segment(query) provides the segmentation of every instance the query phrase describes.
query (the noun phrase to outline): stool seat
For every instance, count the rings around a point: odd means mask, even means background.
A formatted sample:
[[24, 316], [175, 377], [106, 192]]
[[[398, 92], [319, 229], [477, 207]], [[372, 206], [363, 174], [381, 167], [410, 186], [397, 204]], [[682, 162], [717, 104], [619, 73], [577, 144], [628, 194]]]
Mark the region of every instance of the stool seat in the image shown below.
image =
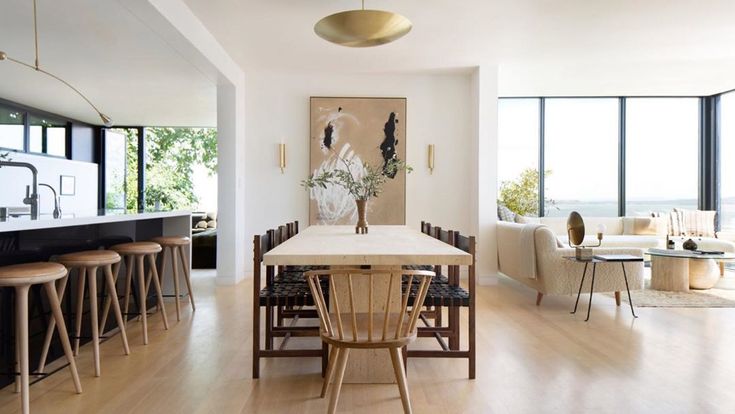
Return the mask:
[[83, 266], [102, 266], [116, 263], [120, 261], [120, 256], [116, 251], [102, 250], [87, 250], [89, 251], [84, 251], [65, 254], [57, 257], [56, 260], [60, 263], [68, 267]]
[[160, 244], [153, 242], [134, 242], [130, 243], [126, 243], [114, 245], [110, 249], [119, 253], [123, 255], [134, 255], [155, 254], [161, 252], [162, 249]]
[[163, 236], [161, 237], [156, 237], [152, 239], [152, 241], [159, 244], [163, 246], [178, 246], [189, 245], [190, 241], [189, 237], [183, 236]]
[[39, 284], [44, 283], [62, 278], [67, 274], [66, 268], [62, 265], [58, 263], [39, 262], [35, 263], [31, 263], [12, 265], [0, 267], [0, 286], [12, 286], [24, 284]]

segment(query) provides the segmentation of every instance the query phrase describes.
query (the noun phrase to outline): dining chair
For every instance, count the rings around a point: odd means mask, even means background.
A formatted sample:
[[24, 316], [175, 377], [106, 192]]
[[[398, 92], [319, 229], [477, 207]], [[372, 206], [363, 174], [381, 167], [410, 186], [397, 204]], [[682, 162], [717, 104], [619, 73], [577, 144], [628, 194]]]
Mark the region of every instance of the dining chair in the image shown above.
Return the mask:
[[[303, 273], [314, 268], [310, 266], [263, 266], [263, 255], [298, 233], [298, 220], [275, 229], [269, 230], [264, 234], [254, 236], [253, 291], [253, 355], [252, 378], [260, 378], [260, 360], [264, 358], [293, 357], [318, 357], [322, 359], [322, 373], [326, 372], [328, 356], [328, 348], [326, 344], [321, 345], [321, 349], [308, 347], [292, 349], [287, 347], [290, 337], [319, 337], [319, 327], [295, 323], [301, 320], [318, 318], [312, 297]], [[264, 337], [261, 342], [261, 321], [264, 325]], [[280, 343], [276, 345], [275, 338], [281, 338]]]
[[[336, 269], [308, 271], [305, 275], [315, 303], [320, 322], [321, 339], [335, 350], [330, 357], [321, 395], [325, 397], [329, 388], [330, 397], [328, 413], [335, 413], [349, 356], [350, 349], [388, 349], [400, 393], [404, 414], [412, 412], [401, 349], [417, 338], [417, 324], [430, 283], [434, 273], [430, 271], [414, 270], [402, 270], [397, 273], [378, 269]], [[407, 283], [401, 283], [402, 274], [408, 277]], [[413, 296], [413, 304], [408, 303]], [[321, 281], [327, 282], [325, 287]]]

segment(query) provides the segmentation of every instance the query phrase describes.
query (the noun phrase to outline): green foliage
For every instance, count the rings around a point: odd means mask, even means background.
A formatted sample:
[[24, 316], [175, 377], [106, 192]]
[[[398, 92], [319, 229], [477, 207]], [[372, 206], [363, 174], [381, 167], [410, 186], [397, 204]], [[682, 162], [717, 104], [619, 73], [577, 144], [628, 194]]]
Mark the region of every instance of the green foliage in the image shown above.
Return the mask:
[[[501, 183], [498, 202], [517, 214], [525, 216], [538, 216], [539, 198], [539, 175], [537, 169], [529, 168], [522, 171], [520, 175], [517, 179]], [[551, 207], [555, 206], [555, 201], [547, 198], [545, 198], [545, 205]], [[546, 169], [545, 176], [549, 176], [552, 172]]]
[[354, 164], [353, 160], [348, 160], [339, 156], [335, 152], [335, 156], [344, 164], [345, 169], [336, 168], [328, 171], [324, 171], [315, 177], [312, 173], [308, 179], [302, 181], [301, 185], [308, 189], [318, 187], [325, 188], [329, 184], [340, 186], [347, 190], [352, 197], [356, 200], [367, 200], [373, 197], [378, 197], [387, 179], [387, 175], [392, 175], [405, 169], [409, 174], [413, 169], [403, 161], [397, 159], [393, 159], [388, 162], [384, 171], [383, 166], [373, 166], [366, 162], [362, 164], [365, 173], [360, 177], [356, 178], [352, 171]]
[[[145, 160], [145, 189], [146, 209], [153, 209], [158, 200], [162, 209], [180, 209], [190, 207], [198, 202], [193, 186], [193, 166], [202, 164], [208, 171], [210, 175], [216, 173], [217, 163], [217, 129], [201, 128], [165, 128], [151, 127], [145, 129], [146, 137]], [[125, 179], [126, 195], [126, 209], [137, 210], [137, 130], [126, 130], [127, 138], [127, 173]]]

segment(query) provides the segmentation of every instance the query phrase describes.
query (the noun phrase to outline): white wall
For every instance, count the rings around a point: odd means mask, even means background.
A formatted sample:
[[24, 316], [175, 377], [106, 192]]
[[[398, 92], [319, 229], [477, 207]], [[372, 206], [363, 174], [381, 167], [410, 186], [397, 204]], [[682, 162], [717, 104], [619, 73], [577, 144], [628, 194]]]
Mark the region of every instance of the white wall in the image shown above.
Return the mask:
[[[95, 211], [97, 207], [98, 183], [98, 164], [20, 153], [10, 153], [11, 161], [32, 163], [38, 170], [38, 182], [50, 184], [59, 193], [60, 175], [70, 175], [76, 177], [76, 192], [74, 196], [61, 196], [61, 207], [64, 214], [69, 214], [87, 211]], [[0, 206], [23, 207], [22, 201], [25, 195], [25, 186], [32, 184], [32, 175], [28, 169], [2, 167], [0, 171]], [[54, 204], [52, 192], [48, 188], [39, 187], [41, 204], [40, 214], [52, 213]]]
[[[407, 224], [418, 229], [422, 218], [442, 227], [469, 233], [471, 229], [472, 158], [474, 134], [471, 93], [471, 74], [344, 75], [248, 73], [246, 79], [246, 187], [247, 235], [253, 235], [295, 219], [299, 220], [303, 229], [308, 223], [308, 194], [299, 184], [309, 173], [309, 96], [326, 96], [407, 97], [407, 162], [415, 168], [407, 177]], [[287, 145], [287, 167], [283, 176], [278, 167], [277, 144], [282, 141]], [[431, 176], [427, 167], [427, 146], [430, 142], [436, 145], [436, 160], [434, 172]]]

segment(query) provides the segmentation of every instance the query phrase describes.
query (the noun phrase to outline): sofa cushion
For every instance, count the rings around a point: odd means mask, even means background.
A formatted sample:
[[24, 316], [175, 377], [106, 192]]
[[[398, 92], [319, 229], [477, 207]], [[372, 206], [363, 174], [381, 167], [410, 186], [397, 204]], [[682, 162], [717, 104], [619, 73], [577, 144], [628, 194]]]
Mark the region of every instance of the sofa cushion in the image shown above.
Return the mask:
[[[604, 235], [601, 246], [599, 247], [628, 247], [645, 249], [663, 247], [663, 240], [660, 236], [642, 235]], [[597, 244], [597, 238], [593, 235], [587, 235], [584, 240], [584, 245], [593, 246]], [[558, 238], [565, 246], [568, 241], [568, 236], [558, 236]]]
[[500, 221], [513, 222], [515, 221], [516, 214], [508, 208], [502, 204], [498, 204], [497, 206], [498, 214], [498, 218]]
[[[618, 217], [583, 217], [585, 228], [585, 234], [590, 235], [595, 235], [599, 224], [604, 224], [606, 228], [605, 233], [607, 235], [619, 235], [623, 234], [623, 225], [622, 218]], [[566, 227], [567, 217], [541, 217], [541, 224], [547, 225], [556, 235], [566, 235], [567, 233]]]
[[664, 237], [667, 233], [667, 219], [660, 217], [623, 217], [623, 235], [652, 235]]
[[525, 216], [519, 214], [515, 216], [515, 222], [521, 224], [539, 224], [541, 223], [541, 219], [539, 217], [535, 217]]

